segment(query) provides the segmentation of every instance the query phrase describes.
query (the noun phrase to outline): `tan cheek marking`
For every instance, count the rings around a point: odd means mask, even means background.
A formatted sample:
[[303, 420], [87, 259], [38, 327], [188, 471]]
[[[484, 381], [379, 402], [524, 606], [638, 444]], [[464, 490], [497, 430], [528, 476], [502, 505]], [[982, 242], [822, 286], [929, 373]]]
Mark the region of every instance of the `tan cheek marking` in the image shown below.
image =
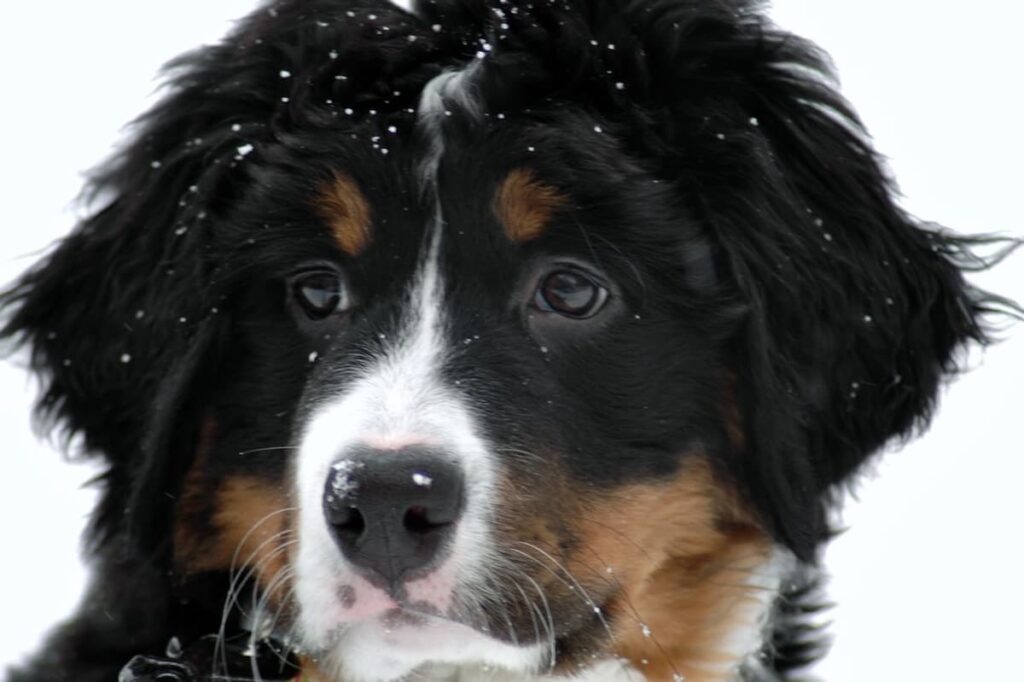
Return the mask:
[[520, 243], [532, 240], [540, 236], [546, 229], [553, 214], [567, 203], [567, 199], [554, 188], [539, 181], [534, 177], [532, 172], [526, 169], [516, 169], [509, 173], [499, 188], [494, 201], [494, 209], [508, 237], [514, 242]]
[[176, 506], [173, 529], [173, 550], [175, 566], [179, 573], [186, 574], [190, 573], [191, 558], [203, 554], [203, 544], [207, 541], [202, 530], [210, 513], [208, 501], [214, 484], [206, 475], [208, 455], [217, 433], [217, 422], [211, 418], [207, 418], [201, 423], [197, 440], [195, 457], [184, 479], [178, 502]]
[[217, 512], [214, 517], [214, 522], [221, 532], [222, 559], [229, 553], [236, 564], [242, 565], [257, 566], [260, 576], [273, 576], [287, 564], [288, 555], [285, 547], [291, 534], [288, 528], [289, 515], [287, 501], [278, 489], [259, 480], [240, 477], [227, 480], [217, 493]]
[[652, 682], [670, 682], [678, 672], [689, 682], [725, 682], [739, 662], [729, 647], [730, 639], [744, 628], [756, 627], [757, 606], [762, 590], [751, 577], [771, 558], [772, 543], [715, 480], [706, 461], [695, 458], [671, 484], [631, 486], [614, 491], [589, 504], [580, 532], [583, 547], [590, 547], [590, 558], [581, 552], [571, 567], [579, 576], [612, 567], [611, 578], [620, 592], [607, 609], [614, 636], [613, 653], [627, 659]]
[[[515, 568], [513, 572], [527, 577], [527, 596], [522, 601], [512, 598], [513, 606], [524, 606], [524, 602], [532, 598], [535, 590], [543, 594], [543, 602], [557, 614], [560, 603], [576, 609], [581, 598], [562, 568], [574, 551], [573, 529], [568, 526], [567, 520], [580, 518], [580, 506], [578, 497], [584, 489], [566, 480], [559, 468], [545, 464], [532, 471], [513, 476], [506, 470], [498, 477], [495, 497], [498, 501], [493, 528], [497, 545], [502, 547]], [[572, 574], [581, 589], [598, 601], [602, 601], [602, 588], [606, 588], [602, 573], [595, 582], [593, 572]], [[538, 462], [552, 461], [558, 456], [553, 453], [538, 453]], [[524, 625], [529, 628], [534, 616], [528, 613], [529, 607], [525, 607]], [[572, 665], [573, 661], [560, 661], [558, 669], [564, 672], [562, 664]]]
[[324, 184], [321, 188], [316, 201], [316, 207], [319, 214], [328, 224], [335, 239], [342, 251], [353, 258], [365, 250], [371, 241], [371, 211], [368, 202], [353, 179], [346, 174], [335, 172], [333, 180]]
[[[178, 570], [185, 574], [255, 567], [257, 579], [265, 589], [288, 564], [289, 556], [287, 549], [291, 532], [287, 498], [278, 488], [258, 479], [245, 476], [231, 477], [219, 482], [212, 491], [209, 485], [194, 485], [199, 476], [195, 467], [188, 476], [193, 485], [187, 484], [175, 530], [175, 559]], [[275, 585], [271, 597], [278, 597], [288, 591], [282, 580]], [[197, 497], [212, 495], [212, 504], [196, 507]], [[188, 514], [189, 508], [205, 510], [203, 519], [195, 512]]]

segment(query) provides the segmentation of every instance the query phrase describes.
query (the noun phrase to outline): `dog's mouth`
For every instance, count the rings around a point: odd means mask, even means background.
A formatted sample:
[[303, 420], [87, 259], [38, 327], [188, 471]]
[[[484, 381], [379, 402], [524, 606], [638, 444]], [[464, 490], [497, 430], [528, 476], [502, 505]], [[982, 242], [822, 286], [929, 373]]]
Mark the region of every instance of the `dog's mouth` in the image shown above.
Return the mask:
[[[473, 615], [465, 613], [444, 612], [432, 604], [425, 602], [399, 602], [392, 608], [355, 620], [338, 623], [322, 640], [324, 644], [319, 649], [322, 654], [344, 644], [352, 638], [372, 635], [384, 648], [397, 650], [412, 651], [422, 650], [428, 654], [431, 646], [440, 646], [463, 641], [467, 638], [493, 640], [498, 643], [520, 646], [531, 645], [535, 642], [534, 629], [530, 630], [529, 634], [507, 621], [502, 628], [485, 610]], [[287, 641], [291, 639], [275, 632], [276, 639]]]
[[303, 657], [307, 671], [315, 671], [319, 679], [400, 680], [416, 674], [428, 676], [453, 669], [503, 671], [528, 677], [549, 663], [549, 648], [544, 644], [510, 641], [477, 624], [471, 625], [446, 616], [399, 608], [376, 617], [348, 624], [334, 633], [326, 647], [316, 652], [310, 652]]
[[389, 611], [378, 616], [355, 622], [346, 624], [333, 633], [328, 648], [332, 648], [356, 630], [373, 632], [386, 648], [408, 650], [429, 650], [429, 642], [441, 643], [467, 637], [483, 637], [496, 638], [487, 624], [466, 622], [437, 612], [429, 612], [414, 606], [403, 606]]

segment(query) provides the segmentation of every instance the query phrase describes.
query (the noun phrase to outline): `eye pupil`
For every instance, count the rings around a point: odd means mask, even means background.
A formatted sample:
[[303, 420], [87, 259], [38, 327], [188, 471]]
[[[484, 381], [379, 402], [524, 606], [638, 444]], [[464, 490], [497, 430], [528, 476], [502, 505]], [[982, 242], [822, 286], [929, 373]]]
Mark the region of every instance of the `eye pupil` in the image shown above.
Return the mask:
[[604, 302], [605, 290], [582, 274], [570, 271], [558, 271], [546, 276], [537, 292], [537, 304], [541, 309], [556, 312], [569, 317], [584, 318], [593, 315]]
[[303, 277], [295, 283], [295, 289], [296, 297], [304, 311], [311, 319], [318, 320], [326, 318], [342, 306], [343, 300], [341, 283], [336, 275], [325, 273], [315, 273]]

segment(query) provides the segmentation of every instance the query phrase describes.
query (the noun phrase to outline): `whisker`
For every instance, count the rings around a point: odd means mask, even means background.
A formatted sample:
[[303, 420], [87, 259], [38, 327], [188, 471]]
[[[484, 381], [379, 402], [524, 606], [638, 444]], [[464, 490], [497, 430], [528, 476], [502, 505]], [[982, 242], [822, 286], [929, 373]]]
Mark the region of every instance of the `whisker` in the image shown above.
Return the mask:
[[[273, 593], [294, 576], [294, 571], [289, 567], [279, 571], [262, 592], [260, 602], [258, 606], [259, 610], [254, 616], [254, 621], [259, 623], [266, 611], [266, 607], [272, 604]], [[276, 626], [277, 621], [276, 618], [267, 624], [265, 632], [272, 634]], [[282, 609], [280, 606], [274, 610], [278, 616]], [[291, 541], [291, 545], [297, 544], [297, 541]]]
[[584, 514], [582, 518], [588, 522], [600, 527], [614, 534], [631, 545], [646, 557], [651, 559], [651, 555], [648, 550], [634, 539], [624, 532], [609, 525], [598, 521], [591, 517]]
[[[294, 570], [290, 567], [286, 567], [275, 576], [261, 593], [259, 599], [254, 608], [253, 622], [254, 626], [250, 633], [249, 645], [254, 651], [258, 642], [265, 642], [275, 631], [278, 619], [283, 609], [283, 602], [277, 606], [273, 619], [267, 619], [268, 606], [272, 605], [273, 593], [279, 588], [290, 581], [294, 574]], [[267, 643], [266, 646], [275, 654], [282, 665], [288, 662], [286, 657], [275, 647]], [[296, 544], [294, 539], [282, 548]]]
[[[258, 577], [264, 566], [284, 552], [291, 546], [297, 544], [298, 540], [289, 540], [288, 542], [282, 543], [274, 548], [264, 555], [254, 564], [246, 566], [245, 577], [236, 595], [239, 594], [244, 583], [249, 581], [254, 575]], [[291, 531], [283, 531], [261, 544], [261, 546], [254, 550], [253, 555], [259, 552], [262, 547], [271, 542], [292, 535]], [[241, 605], [236, 602], [234, 603], [241, 608]]]
[[513, 447], [504, 446], [499, 449], [499, 453], [518, 456], [522, 458], [544, 466], [549, 465], [549, 461], [539, 454], [531, 451]]
[[[529, 581], [538, 595], [544, 607], [545, 613], [541, 613], [540, 610], [532, 600], [527, 600], [530, 605], [532, 610], [535, 610], [545, 628], [547, 636], [549, 651], [548, 663], [549, 671], [554, 669], [556, 662], [556, 644], [555, 627], [553, 615], [548, 598], [541, 585], [527, 573], [514, 565], [509, 567], [518, 572], [522, 577]], [[520, 590], [518, 583], [515, 583]]]
[[256, 448], [242, 451], [236, 453], [240, 456], [262, 452], [285, 450], [295, 450], [299, 449], [299, 446], [273, 446], [269, 447]]
[[[595, 574], [607, 581], [617, 594], [621, 595], [632, 617], [643, 630], [644, 636], [652, 642], [659, 654], [667, 663], [677, 678], [682, 677], [674, 662], [660, 642], [655, 634], [647, 625], [630, 598], [628, 592], [623, 586], [615, 573], [603, 572], [585, 562], [581, 561], [584, 566]], [[592, 553], [601, 566], [611, 567], [593, 547], [587, 544], [586, 549]]]
[[[229, 587], [226, 597], [214, 652], [214, 660], [218, 660], [218, 654], [226, 674], [227, 670], [227, 663], [226, 652], [223, 646], [226, 640], [226, 626], [232, 610], [235, 606], [241, 607], [238, 600], [244, 587], [263, 565], [272, 560], [288, 547], [289, 543], [275, 548], [251, 566], [247, 565], [244, 571], [237, 574]], [[247, 559], [247, 562], [268, 543], [291, 534], [291, 531], [281, 531], [268, 539], [253, 551]]]
[[[233, 573], [236, 567], [239, 555], [246, 542], [257, 529], [272, 518], [278, 515], [290, 512], [297, 511], [297, 507], [285, 507], [269, 513], [254, 523], [237, 544], [235, 549], [229, 569], [229, 573]], [[248, 558], [252, 557], [251, 553]]]
[[[233, 595], [237, 596], [241, 589], [251, 576], [256, 568], [263, 559], [254, 566], [249, 563], [264, 547], [287, 535], [291, 534], [291, 531], [286, 529], [278, 532], [270, 536], [254, 548], [249, 554], [241, 565], [230, 569], [229, 575], [231, 579], [227, 592], [229, 596]], [[225, 603], [226, 608], [233, 607], [237, 603], [227, 599]], [[272, 556], [278, 552], [274, 550], [270, 556]]]
[[[549, 553], [543, 549], [525, 541], [518, 541], [514, 544], [519, 544], [539, 553], [548, 560], [557, 568], [564, 573], [570, 582], [564, 584], [571, 584], [587, 605], [591, 608], [609, 637], [609, 641], [615, 642], [615, 636], [603, 614], [601, 608], [594, 600], [589, 593], [569, 570], [565, 566]], [[545, 566], [525, 552], [520, 553], [531, 558], [540, 565]], [[553, 575], [558, 576], [557, 572], [551, 571]]]
[[541, 639], [540, 625], [537, 619], [538, 611], [534, 603], [530, 600], [525, 591], [517, 581], [511, 580], [512, 584], [519, 593], [523, 600], [524, 605], [529, 611], [531, 618], [531, 622], [533, 626], [535, 640], [539, 642]]
[[[252, 569], [236, 574], [239, 556], [246, 542], [259, 527], [278, 515], [298, 510], [294, 507], [286, 507], [269, 513], [254, 523], [236, 545], [229, 568], [229, 584], [222, 613], [221, 622], [216, 641], [214, 655], [214, 661], [220, 659], [223, 665], [225, 673], [227, 672], [227, 660], [224, 645], [227, 623], [232, 607], [237, 604], [237, 597], [240, 593], [242, 587], [252, 575]], [[269, 542], [273, 541], [283, 534], [291, 531], [284, 530], [269, 537], [250, 553], [246, 560], [246, 564]]]

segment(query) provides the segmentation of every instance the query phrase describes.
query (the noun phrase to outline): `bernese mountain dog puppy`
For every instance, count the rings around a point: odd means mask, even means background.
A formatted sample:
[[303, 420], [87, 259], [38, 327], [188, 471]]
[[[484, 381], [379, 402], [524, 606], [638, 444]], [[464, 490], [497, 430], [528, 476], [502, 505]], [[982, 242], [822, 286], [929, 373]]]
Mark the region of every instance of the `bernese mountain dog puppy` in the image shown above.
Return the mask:
[[80, 610], [11, 680], [86, 682], [237, 679], [335, 682], [573, 680], [596, 682], [763, 682], [786, 679], [823, 653], [824, 638], [811, 622], [819, 603], [815, 565], [837, 496], [872, 452], [927, 422], [938, 390], [964, 345], [989, 341], [987, 314], [1013, 311], [1013, 304], [969, 286], [961, 272], [987, 263], [970, 252], [975, 242], [923, 225], [897, 208], [885, 170], [817, 48], [772, 26], [754, 0], [422, 0], [412, 13], [380, 0], [278, 0], [255, 11], [224, 41], [171, 63], [169, 89], [91, 186], [103, 205], [6, 293], [4, 336], [28, 345], [45, 387], [39, 410], [107, 466], [89, 537], [95, 577]]

